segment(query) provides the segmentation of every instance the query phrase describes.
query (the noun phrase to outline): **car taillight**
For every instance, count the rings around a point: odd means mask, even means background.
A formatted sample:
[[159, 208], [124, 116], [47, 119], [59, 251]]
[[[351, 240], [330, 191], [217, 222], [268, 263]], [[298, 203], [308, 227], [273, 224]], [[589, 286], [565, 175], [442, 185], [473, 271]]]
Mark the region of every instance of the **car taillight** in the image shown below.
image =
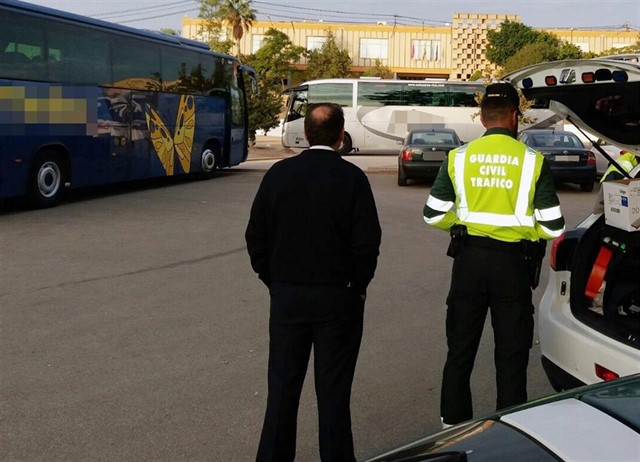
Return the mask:
[[596, 163], [596, 158], [593, 152], [589, 152], [588, 155], [587, 164], [590, 165], [595, 165]]
[[559, 247], [564, 240], [565, 235], [563, 233], [562, 235], [554, 240], [552, 245], [550, 257], [550, 267], [554, 270], [556, 270], [556, 262], [557, 252]]
[[410, 148], [404, 148], [402, 152], [402, 160], [405, 161], [411, 161], [413, 156], [412, 149]]
[[605, 381], [608, 381], [613, 380], [619, 378], [619, 374], [616, 373], [596, 363], [595, 365], [595, 369], [596, 375], [600, 378]]

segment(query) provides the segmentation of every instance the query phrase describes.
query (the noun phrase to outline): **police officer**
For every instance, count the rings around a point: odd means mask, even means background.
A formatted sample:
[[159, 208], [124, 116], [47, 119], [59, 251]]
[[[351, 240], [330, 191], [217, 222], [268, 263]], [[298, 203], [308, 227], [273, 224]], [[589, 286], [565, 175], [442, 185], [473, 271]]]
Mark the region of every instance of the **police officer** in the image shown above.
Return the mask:
[[[636, 155], [630, 152], [626, 152], [620, 156], [616, 159], [616, 163], [623, 169], [628, 173], [636, 166], [638, 165], [638, 159]], [[601, 183], [608, 181], [616, 180], [624, 178], [624, 176], [614, 164], [611, 164], [605, 172], [600, 182]]]
[[472, 403], [470, 379], [486, 316], [490, 309], [495, 342], [495, 359], [497, 390], [497, 410], [527, 401], [526, 389], [528, 358], [533, 336], [533, 317], [532, 290], [536, 285], [546, 240], [560, 236], [564, 230], [564, 221], [550, 170], [543, 156], [515, 139], [518, 127], [519, 94], [509, 83], [495, 83], [488, 85], [480, 104], [482, 125], [487, 129], [483, 136], [450, 152], [439, 172], [423, 210], [426, 224], [451, 232], [452, 239], [448, 254], [454, 257], [450, 289], [447, 299], [446, 329], [448, 352], [443, 374], [441, 397], [441, 418], [444, 427], [472, 419]]

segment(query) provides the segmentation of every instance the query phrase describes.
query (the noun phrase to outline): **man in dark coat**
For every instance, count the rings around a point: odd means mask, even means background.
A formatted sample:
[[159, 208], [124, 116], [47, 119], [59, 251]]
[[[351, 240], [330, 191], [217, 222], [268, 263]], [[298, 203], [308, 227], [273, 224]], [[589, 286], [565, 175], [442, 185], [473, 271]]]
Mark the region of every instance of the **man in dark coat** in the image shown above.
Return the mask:
[[271, 297], [269, 330], [270, 334], [267, 408], [256, 461], [261, 462], [286, 462], [295, 460], [298, 405], [312, 346], [314, 351], [315, 382], [319, 416], [320, 459], [324, 462], [355, 462], [350, 412], [350, 395], [362, 334], [364, 305], [367, 287], [374, 276], [381, 238], [381, 231], [374, 199], [367, 177], [358, 167], [346, 161], [336, 152], [344, 138], [344, 115], [339, 105], [326, 103], [309, 106], [305, 119], [305, 134], [311, 147], [296, 156], [279, 161], [265, 174], [254, 201], [246, 233], [246, 241], [253, 269], [267, 286]]

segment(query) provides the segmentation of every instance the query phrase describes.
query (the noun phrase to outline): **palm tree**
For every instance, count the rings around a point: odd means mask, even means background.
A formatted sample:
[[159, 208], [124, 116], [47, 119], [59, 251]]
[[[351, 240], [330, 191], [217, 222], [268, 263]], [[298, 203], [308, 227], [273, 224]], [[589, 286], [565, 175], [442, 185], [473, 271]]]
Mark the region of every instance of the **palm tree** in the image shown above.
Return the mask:
[[232, 34], [237, 44], [237, 56], [240, 57], [240, 43], [245, 31], [249, 30], [256, 19], [256, 11], [251, 6], [252, 0], [224, 0], [220, 2], [218, 13], [221, 19], [229, 25], [232, 30]]

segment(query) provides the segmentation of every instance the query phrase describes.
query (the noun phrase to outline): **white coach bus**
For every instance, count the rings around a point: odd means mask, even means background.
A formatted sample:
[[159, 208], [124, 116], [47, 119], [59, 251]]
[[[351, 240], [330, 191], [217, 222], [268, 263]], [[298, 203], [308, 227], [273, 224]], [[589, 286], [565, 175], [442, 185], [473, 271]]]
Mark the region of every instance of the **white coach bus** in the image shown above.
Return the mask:
[[[288, 97], [282, 133], [282, 143], [284, 147], [299, 148], [308, 147], [304, 134], [303, 122], [308, 104], [330, 102], [339, 104], [344, 109], [346, 137], [340, 153], [345, 155], [352, 151], [364, 151], [372, 153], [395, 152], [408, 130], [420, 126], [430, 126], [434, 128], [450, 128], [456, 131], [461, 140], [467, 142], [482, 135], [484, 131], [479, 118], [471, 118], [480, 111], [474, 95], [485, 90], [483, 84], [478, 82], [418, 80], [350, 79], [346, 78], [309, 81], [285, 91]], [[533, 107], [524, 115], [535, 122], [519, 128], [545, 128], [556, 125], [560, 120], [548, 107], [548, 102], [535, 101]]]

